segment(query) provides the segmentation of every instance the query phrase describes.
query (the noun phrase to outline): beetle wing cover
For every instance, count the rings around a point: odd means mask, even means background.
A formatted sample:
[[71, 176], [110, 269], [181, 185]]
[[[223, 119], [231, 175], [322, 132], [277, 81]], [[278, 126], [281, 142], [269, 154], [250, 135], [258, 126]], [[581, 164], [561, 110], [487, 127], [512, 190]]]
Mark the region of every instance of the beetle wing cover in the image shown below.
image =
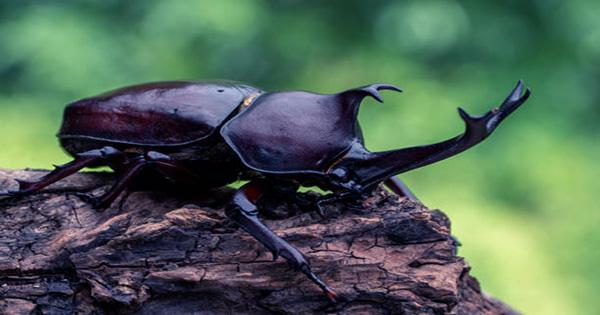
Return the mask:
[[348, 149], [355, 140], [363, 141], [356, 117], [358, 108], [354, 99], [349, 98], [347, 94], [326, 95], [295, 91], [263, 94], [247, 109], [226, 123], [222, 128], [221, 133], [230, 146], [235, 150], [246, 165], [259, 171], [277, 173], [314, 172], [325, 172], [334, 160]]
[[131, 86], [74, 102], [66, 107], [59, 138], [89, 138], [144, 145], [177, 145], [203, 139], [211, 135], [240, 104], [247, 93], [253, 92], [251, 88], [226, 82], [197, 82], [174, 81], [170, 82], [160, 82]]

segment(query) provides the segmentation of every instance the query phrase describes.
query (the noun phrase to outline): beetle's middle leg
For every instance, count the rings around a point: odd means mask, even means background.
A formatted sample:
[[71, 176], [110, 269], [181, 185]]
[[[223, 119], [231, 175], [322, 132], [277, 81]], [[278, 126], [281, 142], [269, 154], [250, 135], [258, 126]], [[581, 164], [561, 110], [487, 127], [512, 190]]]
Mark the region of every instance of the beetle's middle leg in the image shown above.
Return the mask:
[[88, 201], [97, 209], [103, 209], [109, 207], [112, 203], [129, 185], [147, 166], [157, 166], [155, 165], [173, 160], [169, 156], [155, 151], [149, 151], [144, 154], [140, 154], [132, 157], [128, 157], [120, 166], [120, 172], [121, 174], [112, 187], [103, 195], [96, 198], [90, 197]]
[[320, 287], [333, 302], [337, 296], [335, 292], [324, 283], [317, 275], [313, 273], [307, 260], [301, 252], [277, 235], [259, 220], [256, 204], [262, 195], [262, 187], [257, 181], [251, 181], [240, 188], [235, 194], [232, 201], [232, 205], [227, 210], [226, 215], [265, 246], [272, 252], [274, 260], [280, 255], [287, 260], [294, 267], [301, 270], [309, 279]]
[[92, 197], [87, 200], [89, 202], [97, 209], [103, 209], [108, 208], [117, 197], [126, 189], [129, 184], [142, 170], [146, 163], [147, 163], [143, 157], [137, 157], [130, 160], [127, 167], [124, 172], [117, 180], [113, 186], [103, 195], [96, 198]]

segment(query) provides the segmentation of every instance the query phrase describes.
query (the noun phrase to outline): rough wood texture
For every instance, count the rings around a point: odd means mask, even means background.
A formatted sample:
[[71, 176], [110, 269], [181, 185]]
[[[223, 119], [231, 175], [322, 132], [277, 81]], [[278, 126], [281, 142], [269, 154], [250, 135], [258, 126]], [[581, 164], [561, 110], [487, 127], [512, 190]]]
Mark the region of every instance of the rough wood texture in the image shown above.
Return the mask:
[[[0, 200], [0, 314], [308, 314], [328, 312], [343, 314], [509, 314], [515, 312], [481, 292], [477, 280], [470, 276], [468, 264], [456, 254], [456, 245], [450, 235], [448, 218], [440, 211], [426, 209], [422, 205], [393, 196], [382, 190], [377, 191], [362, 209], [353, 209], [343, 205], [331, 205], [327, 219], [274, 199], [264, 201], [272, 208], [271, 217], [285, 216], [283, 209], [292, 209], [292, 217], [266, 221], [272, 228], [309, 257], [314, 270], [338, 292], [342, 301], [336, 305], [329, 304], [318, 288], [298, 272], [290, 271], [282, 258], [272, 263], [271, 254], [247, 234], [237, 228], [224, 217], [222, 208], [232, 191], [225, 189], [191, 197], [170, 192], [134, 192], [116, 202], [111, 209], [101, 212], [94, 210], [78, 196], [78, 192], [102, 193], [112, 181], [111, 175], [86, 173], [75, 175], [52, 186], [43, 193], [14, 200]], [[15, 188], [14, 178], [36, 178], [42, 172], [0, 170], [0, 188]]]

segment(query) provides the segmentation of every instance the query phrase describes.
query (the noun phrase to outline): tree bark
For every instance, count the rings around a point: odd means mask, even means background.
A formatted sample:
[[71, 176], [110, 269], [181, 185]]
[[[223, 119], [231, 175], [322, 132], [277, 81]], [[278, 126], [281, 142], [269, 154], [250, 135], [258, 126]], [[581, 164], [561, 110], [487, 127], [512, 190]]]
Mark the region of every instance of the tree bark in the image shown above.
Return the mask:
[[[273, 262], [269, 251], [227, 219], [222, 210], [233, 190], [227, 188], [191, 195], [166, 191], [137, 191], [126, 194], [103, 212], [95, 210], [79, 194], [83, 192], [98, 195], [107, 189], [114, 179], [109, 173], [80, 173], [59, 182], [40, 193], [20, 198], [0, 200], [0, 314], [315, 314], [320, 313], [355, 314], [515, 314], [510, 308], [482, 292], [476, 279], [469, 275], [469, 266], [463, 258], [456, 256], [457, 245], [450, 233], [450, 220], [440, 211], [427, 209], [421, 204], [397, 197], [380, 188], [360, 207], [337, 204], [329, 206], [326, 219], [313, 212], [303, 210], [314, 196], [310, 193], [301, 195], [303, 201], [292, 204], [274, 198], [265, 200], [261, 206], [271, 209], [266, 215], [273, 219], [265, 221], [274, 231], [306, 254], [314, 271], [336, 290], [340, 298], [337, 304], [330, 303], [318, 288], [297, 271], [290, 270], [282, 257]], [[0, 189], [16, 189], [14, 178], [33, 179], [43, 175], [41, 171], [0, 170]]]

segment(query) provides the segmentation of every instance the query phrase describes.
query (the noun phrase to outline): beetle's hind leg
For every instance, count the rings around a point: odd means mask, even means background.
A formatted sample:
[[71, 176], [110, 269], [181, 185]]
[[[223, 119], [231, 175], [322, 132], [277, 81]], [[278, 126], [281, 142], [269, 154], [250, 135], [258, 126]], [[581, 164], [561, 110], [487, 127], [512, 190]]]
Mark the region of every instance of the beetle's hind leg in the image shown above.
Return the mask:
[[172, 159], [167, 155], [153, 151], [146, 152], [145, 154], [137, 154], [132, 156], [112, 147], [108, 146], [101, 149], [92, 150], [77, 154], [74, 160], [66, 164], [60, 166], [56, 166], [54, 170], [35, 181], [16, 180], [19, 184], [19, 190], [7, 192], [9, 196], [17, 196], [24, 195], [36, 192], [62, 179], [71, 175], [88, 166], [97, 165], [108, 165], [112, 167], [117, 166], [116, 172], [121, 174], [112, 187], [103, 195], [99, 197], [94, 197], [84, 193], [78, 195], [98, 209], [107, 208], [127, 187], [141, 172], [146, 166], [151, 165], [157, 167], [164, 163], [171, 163]]
[[97, 164], [99, 162], [104, 161], [108, 163], [112, 161], [118, 161], [126, 158], [124, 152], [108, 146], [101, 149], [92, 150], [77, 154], [74, 160], [63, 165], [55, 166], [55, 169], [37, 180], [33, 181], [25, 180], [16, 180], [19, 184], [19, 190], [9, 192], [10, 195], [17, 196], [36, 192], [48, 186], [53, 183], [71, 175], [88, 166]]
[[[128, 166], [124, 172], [117, 180], [113, 186], [103, 195], [99, 197], [89, 197], [86, 201], [92, 204], [94, 208], [101, 210], [109, 207], [112, 203], [127, 187], [131, 182], [142, 170], [144, 166], [147, 162], [142, 158], [137, 158], [131, 159]], [[81, 195], [83, 196], [87, 196], [89, 195]]]
[[301, 271], [314, 283], [318, 285], [324, 292], [330, 300], [335, 301], [337, 294], [329, 287], [312, 271], [309, 263], [302, 253], [277, 235], [259, 220], [256, 204], [262, 193], [262, 187], [258, 182], [252, 181], [241, 187], [234, 195], [232, 205], [227, 210], [227, 215], [231, 219], [265, 246], [273, 253], [273, 258], [276, 259], [279, 255], [287, 260], [292, 266]]

